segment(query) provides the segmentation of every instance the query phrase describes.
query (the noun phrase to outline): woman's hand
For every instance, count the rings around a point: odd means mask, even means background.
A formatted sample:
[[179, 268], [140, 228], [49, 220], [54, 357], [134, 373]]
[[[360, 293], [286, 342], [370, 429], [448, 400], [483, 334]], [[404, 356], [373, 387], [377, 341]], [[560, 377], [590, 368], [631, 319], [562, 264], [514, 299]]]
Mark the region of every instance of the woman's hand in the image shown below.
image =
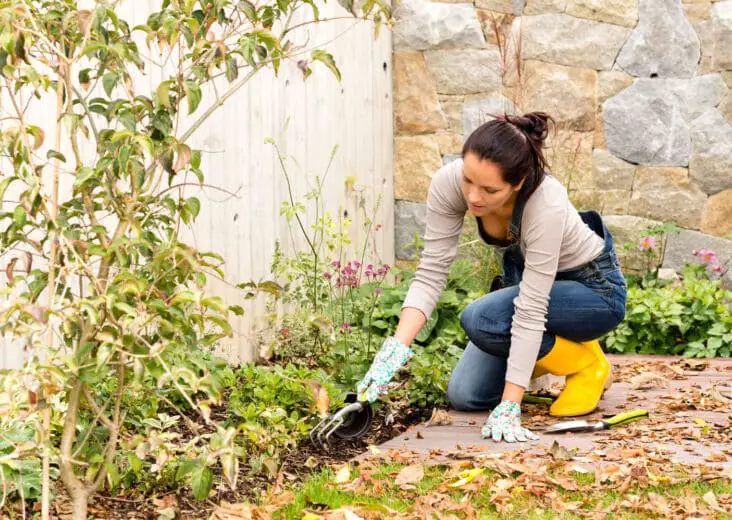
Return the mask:
[[482, 438], [491, 438], [497, 442], [504, 440], [510, 443], [517, 442], [525, 442], [531, 440], [538, 440], [538, 436], [527, 429], [521, 426], [521, 411], [519, 402], [506, 400], [502, 400], [500, 404], [493, 410], [482, 429]]
[[371, 366], [365, 376], [357, 386], [357, 392], [360, 398], [362, 397], [369, 402], [373, 402], [385, 396], [387, 392], [387, 386], [395, 374], [413, 355], [413, 351], [408, 347], [401, 343], [396, 337], [392, 336], [384, 341], [381, 348], [377, 353]]

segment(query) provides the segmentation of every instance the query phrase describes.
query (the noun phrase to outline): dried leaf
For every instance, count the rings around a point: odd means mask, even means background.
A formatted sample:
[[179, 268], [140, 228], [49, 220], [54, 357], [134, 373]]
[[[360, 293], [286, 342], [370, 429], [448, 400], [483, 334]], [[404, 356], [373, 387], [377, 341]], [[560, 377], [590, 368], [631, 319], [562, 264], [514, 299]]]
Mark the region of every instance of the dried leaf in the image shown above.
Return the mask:
[[702, 371], [708, 367], [709, 363], [708, 361], [703, 360], [687, 359], [682, 362], [682, 366], [688, 370], [697, 371]]
[[567, 461], [572, 460], [572, 456], [570, 452], [566, 448], [562, 446], [555, 440], [552, 445], [550, 449], [550, 453], [555, 460], [563, 460]]
[[449, 483], [449, 487], [456, 488], [462, 487], [468, 484], [474, 480], [477, 476], [483, 473], [484, 469], [482, 468], [474, 468], [469, 470], [464, 471], [458, 474], [458, 480], [450, 484]]
[[328, 512], [325, 516], [326, 520], [363, 520], [363, 518], [351, 510], [347, 508], [341, 508], [336, 510]]
[[717, 452], [713, 453], [708, 453], [704, 455], [704, 460], [710, 462], [723, 462], [727, 460], [727, 458], [725, 454], [721, 452]]
[[345, 465], [336, 473], [335, 480], [336, 483], [341, 484], [351, 481], [350, 474], [350, 469], [349, 465]]
[[667, 501], [664, 497], [655, 493], [648, 493], [647, 497], [649, 501], [647, 508], [658, 514], [663, 516], [667, 515], [671, 512]]
[[155, 507], [155, 510], [158, 515], [158, 520], [174, 520], [178, 513], [178, 503], [176, 495], [167, 495], [160, 498], [153, 498], [152, 502]]
[[326, 389], [322, 385], [321, 383], [315, 380], [302, 380], [301, 382], [309, 386], [312, 394], [312, 396], [319, 414], [321, 418], [327, 417], [330, 406], [330, 399]]
[[402, 469], [396, 477], [395, 482], [398, 486], [402, 486], [406, 484], [415, 484], [420, 482], [424, 477], [424, 467], [422, 463], [410, 465]]
[[631, 382], [632, 389], [636, 390], [640, 389], [651, 388], [658, 386], [665, 388], [668, 384], [667, 378], [659, 374], [651, 372], [643, 372], [631, 378], [630, 382]]
[[85, 40], [89, 40], [90, 36], [93, 17], [93, 12], [86, 9], [77, 11], [78, 21], [78, 26], [80, 31], [83, 35]]
[[725, 403], [732, 401], [732, 397], [729, 397], [722, 392], [718, 389], [716, 384], [713, 384], [711, 390], [711, 397], [716, 400]]
[[5, 272], [7, 277], [10, 284], [14, 284], [14, 268], [16, 263], [18, 259], [19, 258], [15, 257], [11, 259], [7, 265]]
[[434, 408], [433, 412], [431, 417], [426, 424], [426, 426], [441, 425], [448, 425], [453, 423], [453, 420], [448, 411]]
[[313, 456], [311, 456], [305, 461], [304, 466], [310, 469], [312, 469], [318, 466], [319, 464], [318, 460]]

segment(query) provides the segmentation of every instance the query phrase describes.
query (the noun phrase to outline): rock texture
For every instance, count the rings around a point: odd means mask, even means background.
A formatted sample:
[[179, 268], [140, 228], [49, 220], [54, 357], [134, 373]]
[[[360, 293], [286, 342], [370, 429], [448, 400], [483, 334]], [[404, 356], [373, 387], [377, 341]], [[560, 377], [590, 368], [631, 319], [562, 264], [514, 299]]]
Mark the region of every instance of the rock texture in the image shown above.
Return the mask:
[[715, 3], [712, 8], [712, 36], [713, 40], [712, 63], [715, 70], [732, 70], [732, 0], [729, 0]]
[[719, 236], [732, 236], [732, 189], [728, 189], [718, 193], [709, 198], [703, 212], [701, 226], [701, 230], [706, 233]]
[[578, 17], [611, 24], [615, 24], [632, 28], [636, 25], [638, 18], [638, 0], [567, 0], [566, 9], [567, 14]]
[[527, 61], [525, 65], [525, 76], [526, 80], [524, 108], [526, 112], [537, 110], [550, 113], [557, 122], [578, 131], [589, 131], [594, 129], [595, 123], [595, 100], [597, 80], [597, 72], [593, 70], [568, 67], [536, 61]]
[[396, 20], [393, 37], [393, 45], [395, 50], [422, 50], [440, 48], [474, 48], [481, 49], [485, 47], [485, 40], [473, 4], [460, 3], [456, 4], [432, 3], [425, 0], [405, 0], [399, 4], [394, 13]]
[[411, 260], [416, 250], [411, 244], [414, 242], [415, 234], [420, 237], [424, 236], [426, 221], [426, 205], [422, 203], [413, 202], [401, 200], [397, 200], [395, 206], [395, 248], [396, 258], [400, 260]]
[[692, 25], [685, 15], [679, 0], [639, 0], [639, 21], [617, 57], [617, 62], [626, 72], [639, 77], [690, 77], [695, 74], [700, 57], [700, 44], [699, 39]]
[[611, 68], [616, 55], [628, 36], [630, 29], [624, 27], [578, 18], [564, 14], [555, 13], [532, 16], [524, 16], [519, 23], [523, 37], [522, 48], [523, 58], [530, 60], [538, 60], [573, 67], [579, 67], [600, 70], [607, 70]]
[[636, 166], [619, 159], [608, 152], [604, 150], [597, 149], [593, 151], [592, 160], [592, 176], [594, 185], [600, 189], [609, 190], [632, 190], [636, 170]]
[[395, 138], [394, 155], [395, 170], [394, 175], [394, 186], [395, 198], [399, 200], [424, 201], [427, 196], [432, 177], [442, 165], [438, 142], [428, 136], [401, 136]]
[[[645, 235], [645, 231], [661, 224], [661, 222], [635, 216], [619, 215], [608, 215], [603, 218], [613, 237], [615, 247], [622, 265], [627, 269], [638, 271], [644, 271], [649, 268], [655, 268], [656, 263], [649, 264], [647, 257], [636, 248], [640, 240]], [[656, 249], [658, 253], [658, 261], [662, 258], [665, 245], [665, 238], [661, 237], [661, 240], [656, 243]], [[624, 248], [627, 243], [630, 249]]]
[[504, 97], [500, 96], [495, 96], [482, 99], [467, 101], [463, 104], [462, 114], [461, 118], [464, 137], [466, 138], [477, 128], [482, 124], [493, 119], [492, 115], [499, 115], [505, 113], [512, 113], [516, 110], [511, 101]]
[[669, 96], [662, 80], [638, 80], [632, 85], [606, 101], [603, 105], [603, 121], [606, 143], [609, 151], [618, 157], [632, 163], [641, 164], [675, 165], [684, 166], [688, 164], [691, 147], [688, 122], [684, 119], [682, 111], [675, 99]]
[[499, 50], [491, 50], [442, 50], [428, 51], [424, 53], [427, 65], [439, 94], [468, 94], [495, 91], [501, 87], [500, 64]]
[[[695, 231], [685, 230], [677, 235], [673, 234], [668, 236], [663, 261], [663, 268], [679, 270], [687, 264], [699, 264], [699, 259], [693, 255], [693, 251], [705, 248], [715, 251], [719, 262], [723, 265], [732, 265], [732, 241]], [[727, 288], [732, 287], [732, 269], [729, 269], [724, 276], [723, 281]]]
[[406, 133], [417, 134], [434, 132], [445, 125], [445, 119], [439, 104], [436, 90], [426, 66], [424, 56], [418, 52], [397, 52], [393, 55], [395, 86], [394, 90], [395, 108], [395, 126], [398, 133]]
[[684, 168], [658, 167], [638, 167], [635, 178], [629, 209], [632, 214], [657, 220], [666, 221], [674, 221], [680, 226], [699, 230], [703, 207], [707, 197], [705, 193], [694, 183], [689, 178], [688, 170]]
[[732, 127], [717, 109], [710, 109], [692, 122], [692, 153], [689, 166], [690, 175], [709, 195], [732, 187]]

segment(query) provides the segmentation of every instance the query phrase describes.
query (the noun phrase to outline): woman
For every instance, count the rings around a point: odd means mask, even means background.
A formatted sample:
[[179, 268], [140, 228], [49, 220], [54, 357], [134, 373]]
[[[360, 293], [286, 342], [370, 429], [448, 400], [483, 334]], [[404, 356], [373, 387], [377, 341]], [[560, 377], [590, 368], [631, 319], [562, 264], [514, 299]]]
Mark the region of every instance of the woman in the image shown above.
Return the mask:
[[409, 346], [436, 306], [456, 253], [466, 211], [476, 218], [481, 239], [503, 251], [503, 274], [495, 282], [490, 293], [467, 306], [460, 320], [470, 341], [452, 376], [447, 391], [449, 401], [459, 410], [474, 411], [493, 409], [482, 430], [482, 436], [511, 442], [537, 439], [536, 435], [521, 426], [520, 403], [531, 378], [547, 373], [566, 376], [566, 385], [549, 410], [552, 416], [579, 416], [593, 411], [612, 379], [610, 365], [596, 340], [617, 326], [624, 318], [627, 287], [619, 267], [611, 235], [596, 211], [577, 212], [560, 182], [545, 172], [544, 144], [552, 118], [543, 112], [499, 116], [476, 129], [463, 145], [462, 159], [446, 165], [435, 174], [428, 194], [425, 245], [414, 279], [403, 304], [401, 317], [394, 335], [386, 339], [357, 390], [362, 397], [372, 402], [385, 395], [388, 383], [413, 354]]

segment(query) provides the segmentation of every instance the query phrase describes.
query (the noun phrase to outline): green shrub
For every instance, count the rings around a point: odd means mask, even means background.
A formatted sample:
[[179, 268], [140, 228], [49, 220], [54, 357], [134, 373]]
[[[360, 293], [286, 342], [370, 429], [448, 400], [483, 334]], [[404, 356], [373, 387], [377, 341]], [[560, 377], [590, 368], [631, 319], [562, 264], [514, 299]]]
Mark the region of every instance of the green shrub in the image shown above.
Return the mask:
[[249, 464], [253, 471], [265, 470], [273, 472], [282, 457], [297, 447], [319, 420], [314, 398], [309, 399], [308, 395], [313, 396], [311, 385], [322, 388], [331, 396], [337, 395], [337, 390], [327, 379], [327, 374], [321, 370], [312, 370], [291, 364], [283, 366], [268, 367], [246, 364], [235, 372], [235, 382], [228, 400], [227, 410], [229, 423], [235, 425], [241, 433], [237, 440], [247, 454]]
[[651, 281], [629, 287], [628, 292], [626, 316], [623, 322], [604, 338], [606, 349], [611, 352], [649, 354], [682, 355], [688, 357], [724, 357], [732, 355], [732, 318], [730, 311], [732, 292], [722, 289], [720, 281], [687, 276], [680, 284], [663, 284]]

